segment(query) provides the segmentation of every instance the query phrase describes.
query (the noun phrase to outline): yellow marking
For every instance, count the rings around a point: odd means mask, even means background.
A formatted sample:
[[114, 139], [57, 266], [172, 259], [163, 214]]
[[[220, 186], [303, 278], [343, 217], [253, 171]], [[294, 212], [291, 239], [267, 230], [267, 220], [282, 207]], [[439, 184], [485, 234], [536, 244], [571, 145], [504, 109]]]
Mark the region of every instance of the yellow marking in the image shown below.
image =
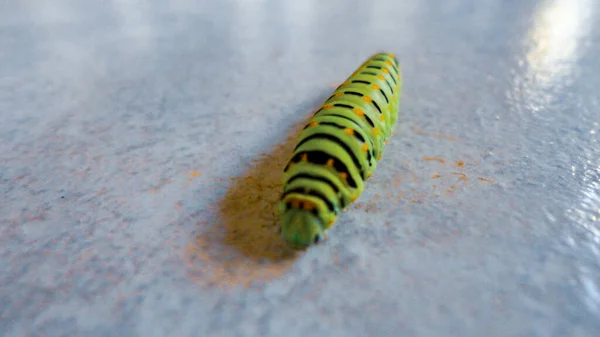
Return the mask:
[[382, 156], [383, 155], [379, 155], [378, 160], [377, 158], [378, 161], [381, 160]]
[[377, 76], [380, 80], [384, 80], [385, 79], [383, 75], [379, 75]]
[[351, 202], [355, 202], [357, 199], [357, 198], [355, 195], [353, 198], [352, 196]]
[[373, 100], [368, 96], [364, 96], [363, 98], [366, 102], [370, 102]]
[[369, 179], [372, 175], [373, 174], [369, 173], [366, 178]]
[[340, 174], [340, 175], [342, 179], [347, 179], [347, 173], [343, 172]]
[[374, 127], [373, 131], [376, 136], [380, 135], [379, 134], [379, 131], [375, 128]]
[[296, 199], [292, 199], [291, 202], [292, 209], [293, 208], [300, 208], [300, 200]]
[[368, 151], [368, 145], [367, 144], [363, 144], [363, 146], [362, 147], [365, 152]]
[[315, 127], [320, 123], [316, 122], [311, 122], [310, 125], [310, 127]]
[[301, 158], [302, 161], [307, 161], [308, 159], [308, 157], [306, 153], [304, 153]]
[[327, 104], [323, 106], [323, 109], [326, 110], [331, 108], [334, 106], [331, 104]]
[[385, 120], [385, 116], [383, 115], [381, 115], [380, 118], [380, 120], [384, 121]]
[[381, 69], [386, 73], [389, 73], [388, 69], [386, 68]]
[[372, 87], [374, 90], [379, 90], [380, 89], [379, 86], [378, 86], [375, 84], [373, 84]]
[[393, 64], [389, 61], [385, 61], [386, 64], [391, 65]]
[[385, 144], [389, 144], [389, 140], [388, 138], [385, 142]]
[[326, 164], [328, 166], [333, 167], [334, 163], [334, 160], [333, 159], [329, 159]]
[[334, 94], [334, 97], [338, 97], [342, 96], [343, 93], [342, 92], [338, 92]]
[[347, 133], [351, 135], [355, 134], [354, 133], [354, 130], [350, 128], [346, 128], [345, 131]]
[[357, 115], [362, 116], [364, 115], [364, 113], [361, 109], [355, 108], [354, 111]]
[[335, 219], [330, 219], [329, 222], [330, 227], [331, 226], [331, 224], [332, 226], [335, 221]]

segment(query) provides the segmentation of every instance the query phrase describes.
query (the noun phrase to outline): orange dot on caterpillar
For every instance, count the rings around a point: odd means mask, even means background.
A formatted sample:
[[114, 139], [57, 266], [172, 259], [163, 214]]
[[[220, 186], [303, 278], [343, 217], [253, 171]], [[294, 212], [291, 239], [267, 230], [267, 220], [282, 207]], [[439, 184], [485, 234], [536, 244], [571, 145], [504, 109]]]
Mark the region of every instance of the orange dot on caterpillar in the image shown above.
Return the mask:
[[315, 204], [309, 201], [305, 201], [304, 203], [304, 207], [302, 207], [306, 210], [311, 210], [315, 208]]

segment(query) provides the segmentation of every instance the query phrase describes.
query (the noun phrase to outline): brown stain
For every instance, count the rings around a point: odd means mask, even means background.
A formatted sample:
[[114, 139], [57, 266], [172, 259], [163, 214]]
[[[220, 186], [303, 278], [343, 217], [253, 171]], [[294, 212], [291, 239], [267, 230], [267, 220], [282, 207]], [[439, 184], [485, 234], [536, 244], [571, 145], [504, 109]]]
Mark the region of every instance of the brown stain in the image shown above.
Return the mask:
[[364, 202], [356, 202], [352, 204], [351, 208], [354, 210], [362, 210], [366, 209], [366, 203]]
[[199, 171], [192, 171], [189, 173], [190, 177], [186, 183], [186, 185], [189, 185], [193, 180], [195, 178], [201, 174], [201, 172]]
[[[394, 193], [388, 198], [397, 200], [395, 202], [405, 202], [410, 204], [425, 203], [441, 197], [453, 197], [458, 190], [457, 184], [464, 188], [468, 187], [470, 179], [467, 173], [472, 173], [470, 170], [479, 164], [476, 160], [473, 160], [474, 164], [468, 163], [464, 160], [459, 159], [453, 160], [446, 160], [438, 156], [422, 156], [423, 161], [435, 161], [440, 163], [447, 167], [446, 164], [461, 169], [461, 171], [454, 171], [450, 170], [437, 173], [421, 173], [420, 176], [429, 176], [431, 181], [428, 185], [426, 181], [420, 181], [417, 174], [412, 171], [409, 167], [409, 163], [406, 162], [402, 163], [402, 170], [408, 172], [414, 176], [412, 183], [424, 183], [431, 187], [429, 189], [424, 186], [413, 188], [402, 192], [399, 182], [402, 178], [398, 178], [394, 184]], [[478, 181], [491, 183], [495, 179], [479, 177]], [[439, 165], [435, 170], [440, 170]]]
[[[438, 139], [442, 139], [454, 142], [454, 141], [458, 140], [454, 137], [450, 136], [439, 133], [435, 134], [431, 134], [420, 129], [414, 129], [411, 131], [415, 134], [427, 136], [432, 137]], [[418, 124], [413, 124], [416, 125]]]
[[422, 159], [425, 161], [436, 161], [443, 164], [445, 161], [444, 159], [438, 156], [430, 157], [424, 156]]
[[401, 182], [402, 182], [402, 178], [400, 177], [396, 179], [394, 183], [394, 188], [398, 188]]
[[267, 154], [261, 154], [246, 173], [239, 177], [232, 178], [227, 182], [230, 186], [224, 197], [211, 207], [217, 208], [217, 224], [205, 220], [198, 223], [201, 233], [185, 248], [185, 258], [188, 274], [191, 279], [201, 285], [213, 285], [221, 288], [248, 287], [281, 277], [291, 268], [301, 252], [292, 251], [281, 238], [279, 231], [277, 204], [283, 190], [282, 180], [283, 168], [290, 157], [298, 136], [305, 123], [296, 126], [287, 139], [276, 146]]
[[415, 129], [414, 128], [413, 133], [421, 135], [429, 135], [429, 134], [419, 129]]
[[366, 204], [365, 211], [371, 213], [378, 212], [379, 210], [379, 208], [377, 202], [373, 201], [371, 201]]
[[452, 174], [457, 175], [459, 175], [458, 181], [465, 181], [465, 183], [468, 179], [467, 175], [465, 173], [461, 172], [452, 172]]
[[453, 137], [440, 134], [434, 134], [433, 137], [435, 138], [448, 140], [453, 142], [457, 140]]

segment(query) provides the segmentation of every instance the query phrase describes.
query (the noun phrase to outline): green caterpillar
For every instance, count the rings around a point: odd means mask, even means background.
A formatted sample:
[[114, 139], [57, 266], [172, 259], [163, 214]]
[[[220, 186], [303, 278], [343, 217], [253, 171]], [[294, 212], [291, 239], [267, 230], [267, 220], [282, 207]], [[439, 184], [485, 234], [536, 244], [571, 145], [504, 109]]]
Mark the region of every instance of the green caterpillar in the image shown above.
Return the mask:
[[393, 54], [377, 53], [364, 62], [344, 83], [340, 85], [313, 116], [300, 134], [292, 155], [284, 169], [283, 181], [284, 191], [278, 204], [281, 220], [280, 232], [283, 238], [292, 248], [303, 249], [325, 238], [325, 233], [334, 223], [339, 213], [358, 198], [364, 189], [364, 183], [373, 173], [395, 126], [398, 116], [398, 108], [402, 83], [398, 61]]

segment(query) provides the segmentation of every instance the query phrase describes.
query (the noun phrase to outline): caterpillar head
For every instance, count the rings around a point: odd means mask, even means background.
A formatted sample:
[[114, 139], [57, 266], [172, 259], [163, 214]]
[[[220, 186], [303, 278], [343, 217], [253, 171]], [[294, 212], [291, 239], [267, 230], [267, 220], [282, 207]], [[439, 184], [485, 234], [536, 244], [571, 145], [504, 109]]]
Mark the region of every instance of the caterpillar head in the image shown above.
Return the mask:
[[284, 240], [294, 249], [304, 249], [323, 240], [324, 236], [323, 224], [319, 217], [314, 212], [303, 209], [289, 208], [281, 214], [281, 233]]

